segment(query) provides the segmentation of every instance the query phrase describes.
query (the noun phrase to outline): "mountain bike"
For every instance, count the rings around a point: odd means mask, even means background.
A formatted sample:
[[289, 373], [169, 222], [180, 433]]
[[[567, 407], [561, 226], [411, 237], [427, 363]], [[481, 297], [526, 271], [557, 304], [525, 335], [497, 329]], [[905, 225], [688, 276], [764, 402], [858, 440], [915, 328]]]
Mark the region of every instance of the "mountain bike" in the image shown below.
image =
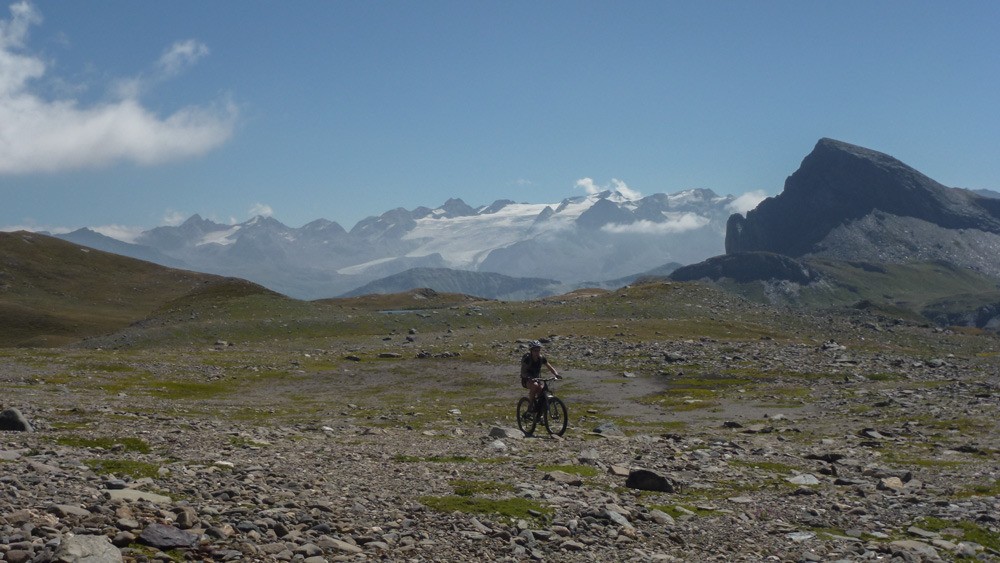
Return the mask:
[[534, 412], [529, 412], [528, 408], [530, 401], [528, 397], [522, 397], [517, 404], [516, 414], [519, 429], [527, 436], [532, 435], [538, 423], [542, 423], [550, 434], [560, 436], [565, 432], [568, 422], [567, 408], [563, 402], [553, 394], [547, 383], [558, 378], [552, 378], [538, 379], [543, 384], [543, 388], [536, 398]]

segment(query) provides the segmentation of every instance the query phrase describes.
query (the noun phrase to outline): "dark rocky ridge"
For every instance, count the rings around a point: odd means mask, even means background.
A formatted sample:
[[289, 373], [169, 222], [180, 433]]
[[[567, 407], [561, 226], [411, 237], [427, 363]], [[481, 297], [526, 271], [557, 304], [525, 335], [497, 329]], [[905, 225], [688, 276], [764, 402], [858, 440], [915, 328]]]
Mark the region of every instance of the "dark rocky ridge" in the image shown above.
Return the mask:
[[745, 216], [733, 214], [727, 223], [726, 252], [767, 251], [793, 256], [815, 253], [818, 245], [835, 229], [863, 218], [876, 211], [889, 215], [918, 219], [946, 229], [971, 229], [1000, 236], [1000, 201], [980, 196], [966, 190], [948, 188], [889, 155], [824, 137], [803, 161], [799, 169], [787, 179], [782, 194], [766, 200]]
[[695, 281], [706, 278], [716, 280], [723, 278], [729, 278], [741, 283], [779, 279], [805, 284], [815, 281], [819, 278], [819, 274], [807, 265], [790, 257], [768, 252], [745, 252], [714, 257], [700, 263], [679, 268], [670, 275], [670, 279], [677, 281]]

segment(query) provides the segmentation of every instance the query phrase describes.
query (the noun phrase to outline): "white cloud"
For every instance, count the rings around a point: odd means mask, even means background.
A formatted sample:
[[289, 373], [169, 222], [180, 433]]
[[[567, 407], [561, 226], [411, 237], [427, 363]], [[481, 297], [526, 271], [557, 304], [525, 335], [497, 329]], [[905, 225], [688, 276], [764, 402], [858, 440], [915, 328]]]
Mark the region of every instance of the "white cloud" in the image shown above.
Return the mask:
[[176, 75], [186, 68], [192, 65], [200, 59], [209, 54], [207, 46], [193, 39], [177, 42], [167, 49], [158, 61], [158, 68], [167, 76], [172, 76]]
[[117, 98], [124, 100], [135, 99], [156, 85], [178, 75], [184, 70], [192, 66], [200, 59], [210, 53], [206, 45], [194, 40], [178, 41], [164, 51], [154, 68], [153, 73], [118, 79], [113, 85], [112, 89]]
[[626, 199], [634, 201], [643, 198], [641, 192], [632, 189], [627, 186], [625, 182], [617, 179], [612, 179], [610, 185], [606, 186], [600, 186], [595, 183], [593, 179], [586, 177], [576, 181], [575, 187], [583, 189], [588, 195], [593, 195], [607, 190], [616, 191]]
[[133, 227], [113, 224], [104, 226], [92, 227], [91, 230], [108, 237], [124, 242], [131, 243], [135, 243], [138, 237], [143, 233], [145, 229], [141, 227]]
[[185, 221], [187, 217], [181, 212], [172, 210], [167, 210], [164, 214], [162, 221], [165, 225], [170, 226], [177, 226], [181, 224]]
[[[140, 77], [120, 81], [117, 88], [120, 100], [84, 106], [73, 98], [47, 100], [31, 90], [31, 83], [45, 75], [46, 65], [40, 57], [20, 53], [31, 25], [42, 23], [42, 18], [35, 8], [26, 2], [11, 5], [11, 20], [0, 20], [0, 125], [0, 174], [24, 174], [100, 167], [121, 161], [150, 165], [202, 155], [226, 142], [232, 136], [238, 113], [235, 104], [226, 100], [210, 106], [182, 108], [169, 115], [161, 116], [142, 106], [137, 97], [149, 81]], [[207, 53], [207, 48], [192, 40], [173, 45], [161, 58], [154, 82], [175, 74]]]
[[273, 214], [273, 208], [268, 205], [260, 203], [256, 203], [250, 208], [249, 212], [251, 217], [261, 216], [266, 217], [271, 217]]
[[583, 189], [588, 195], [592, 195], [598, 193], [602, 190], [596, 186], [593, 180], [589, 177], [585, 177], [576, 181], [575, 187]]
[[676, 234], [702, 228], [710, 223], [710, 219], [693, 213], [681, 213], [665, 222], [655, 222], [647, 220], [642, 220], [629, 224], [612, 224], [603, 226], [602, 231], [614, 234]]
[[756, 190], [745, 193], [735, 198], [731, 203], [727, 205], [727, 209], [734, 213], [739, 213], [744, 215], [749, 211], [755, 208], [761, 202], [769, 196], [762, 190]]

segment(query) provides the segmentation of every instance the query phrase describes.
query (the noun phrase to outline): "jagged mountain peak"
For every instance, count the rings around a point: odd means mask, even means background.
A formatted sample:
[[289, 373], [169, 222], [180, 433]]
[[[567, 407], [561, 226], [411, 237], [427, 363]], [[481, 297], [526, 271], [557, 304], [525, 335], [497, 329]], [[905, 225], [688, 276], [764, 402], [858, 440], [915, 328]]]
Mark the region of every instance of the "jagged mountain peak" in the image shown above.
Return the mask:
[[726, 252], [768, 251], [797, 257], [809, 253], [835, 228], [860, 219], [876, 211], [895, 216], [917, 219], [948, 229], [976, 229], [1000, 234], [1000, 209], [969, 193], [947, 188], [897, 159], [884, 153], [824, 137], [802, 162], [801, 166], [787, 179], [782, 193], [764, 201], [744, 217], [737, 214], [730, 217], [727, 227]]
[[435, 210], [435, 215], [439, 217], [449, 218], [470, 216], [476, 214], [477, 210], [468, 205], [461, 198], [450, 198], [440, 207]]
[[285, 230], [290, 228], [271, 216], [257, 215], [241, 225], [246, 228], [255, 227], [260, 227], [273, 228]]
[[490, 205], [480, 210], [478, 214], [493, 214], [498, 212], [510, 205], [516, 204], [513, 200], [505, 199], [495, 201]]

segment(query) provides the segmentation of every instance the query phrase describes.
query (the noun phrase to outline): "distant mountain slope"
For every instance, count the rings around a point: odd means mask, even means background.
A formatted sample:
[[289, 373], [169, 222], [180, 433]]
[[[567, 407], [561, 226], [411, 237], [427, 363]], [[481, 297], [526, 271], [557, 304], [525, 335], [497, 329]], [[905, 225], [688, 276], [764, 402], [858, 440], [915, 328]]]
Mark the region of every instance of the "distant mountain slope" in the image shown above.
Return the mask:
[[151, 247], [128, 243], [107, 236], [87, 228], [83, 228], [69, 233], [53, 235], [58, 238], [83, 246], [154, 263], [169, 267], [183, 269], [190, 269], [183, 261], [175, 259]]
[[414, 268], [436, 268], [496, 273], [517, 278], [547, 278], [574, 285], [586, 280], [613, 280], [646, 271], [651, 264], [696, 262], [723, 251], [725, 226], [737, 198], [718, 195], [708, 189], [695, 189], [669, 194], [658, 194], [634, 199], [616, 190], [567, 198], [557, 203], [519, 203], [502, 199], [476, 209], [455, 198], [436, 208], [396, 209], [359, 221], [350, 231], [331, 221], [319, 219], [299, 228], [291, 228], [270, 217], [256, 217], [244, 223], [225, 225], [194, 215], [181, 225], [160, 227], [144, 232], [131, 244], [114, 245], [93, 231], [79, 231], [63, 237], [79, 243], [156, 263], [251, 280], [298, 299], [317, 299], [335, 296], [373, 281]]
[[173, 269], [84, 247], [46, 235], [24, 232], [0, 233], [0, 346], [57, 345], [119, 329], [143, 318], [163, 305], [190, 293], [228, 284], [232, 291], [247, 293], [268, 291], [261, 287], [243, 281]]
[[406, 292], [416, 288], [428, 288], [441, 293], [463, 294], [490, 299], [521, 299], [554, 294], [564, 287], [560, 283], [554, 280], [535, 278], [515, 278], [499, 274], [464, 271], [438, 268], [415, 268], [370, 283], [345, 294], [341, 297], [350, 297], [368, 294], [390, 294]]
[[733, 254], [749, 251], [766, 251], [795, 257], [812, 256], [883, 263], [942, 261], [971, 268], [991, 276], [1000, 276], [1000, 200], [981, 196], [965, 190], [946, 187], [890, 156], [868, 149], [829, 139], [822, 139], [803, 161], [801, 167], [787, 179], [783, 193], [765, 200], [744, 216], [735, 213], [727, 223], [726, 253]]
[[867, 262], [836, 260], [812, 257], [796, 258], [770, 253], [753, 252], [715, 257], [702, 263], [679, 269], [670, 277], [676, 281], [706, 281], [755, 301], [806, 308], [857, 307], [879, 311], [896, 318], [922, 319], [944, 325], [961, 325], [1000, 330], [1000, 286], [995, 279], [947, 262], [912, 262], [904, 264], [879, 264]]

